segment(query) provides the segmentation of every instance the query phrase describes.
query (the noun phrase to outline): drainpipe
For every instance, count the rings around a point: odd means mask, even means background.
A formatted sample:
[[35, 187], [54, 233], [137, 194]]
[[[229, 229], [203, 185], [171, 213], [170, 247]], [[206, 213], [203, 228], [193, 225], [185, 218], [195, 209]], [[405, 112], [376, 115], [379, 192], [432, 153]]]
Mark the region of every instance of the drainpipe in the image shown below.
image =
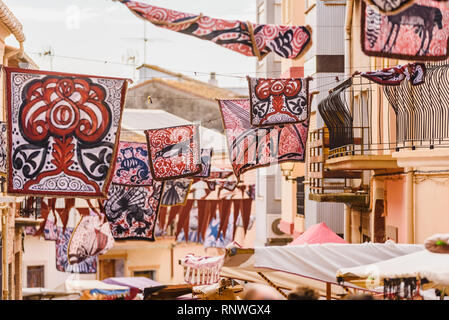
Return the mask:
[[406, 242], [410, 244], [415, 243], [414, 226], [414, 209], [413, 180], [414, 176], [412, 167], [406, 167], [406, 178], [405, 180], [406, 186], [405, 190], [406, 194], [406, 200], [405, 198], [406, 204]]

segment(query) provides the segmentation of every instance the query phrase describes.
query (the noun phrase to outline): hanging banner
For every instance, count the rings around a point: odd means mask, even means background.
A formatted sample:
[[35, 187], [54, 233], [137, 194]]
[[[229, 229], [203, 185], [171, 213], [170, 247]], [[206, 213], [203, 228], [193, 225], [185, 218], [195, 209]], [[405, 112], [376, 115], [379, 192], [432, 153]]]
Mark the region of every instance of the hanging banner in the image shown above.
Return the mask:
[[449, 57], [448, 50], [449, 28], [449, 10], [444, 3], [430, 0], [416, 0], [412, 5], [397, 14], [391, 15], [380, 14], [376, 9], [362, 2], [361, 29], [361, 39], [362, 49], [365, 55], [408, 60], [422, 60], [426, 61], [435, 60], [444, 60]]
[[149, 162], [152, 175], [155, 180], [169, 180], [196, 175], [202, 172], [202, 168], [200, 154], [199, 129], [199, 125], [184, 125], [172, 127], [146, 130], [147, 143], [149, 154]]
[[202, 169], [201, 173], [194, 177], [207, 178], [209, 177], [211, 172], [211, 168], [212, 156], [213, 152], [212, 148], [208, 148], [210, 149], [201, 149], [201, 161]]
[[287, 161], [304, 162], [305, 158], [307, 136], [308, 134], [308, 120], [297, 124], [292, 124], [279, 126], [261, 127], [256, 128], [251, 126], [250, 121], [250, 103], [248, 99], [235, 99], [233, 100], [218, 100], [219, 105], [221, 112], [228, 145], [230, 158], [234, 172], [238, 180], [240, 180], [240, 175], [249, 170], [268, 165]]
[[374, 82], [383, 85], [393, 86], [396, 85], [400, 85], [403, 80], [406, 79], [414, 86], [421, 84], [425, 82], [426, 68], [425, 63], [412, 63], [405, 65], [401, 65], [376, 71], [355, 73]]
[[181, 206], [185, 205], [193, 181], [192, 179], [182, 178], [184, 179], [169, 180], [165, 182], [164, 187], [161, 204], [163, 206], [176, 206], [181, 205]]
[[112, 183], [128, 186], [148, 186], [152, 185], [153, 181], [148, 163], [148, 155], [147, 146], [145, 143], [129, 142], [120, 141], [117, 154], [117, 157]]
[[273, 52], [283, 58], [292, 59], [298, 58], [304, 54], [310, 46], [312, 41], [311, 36], [311, 28], [302, 26], [273, 25], [265, 24], [255, 24], [234, 20], [215, 19], [201, 14], [197, 15], [186, 13], [154, 6], [141, 2], [125, 0], [118, 0], [123, 3], [137, 16], [150, 22], [159, 27], [189, 35], [205, 40], [211, 41], [219, 45], [247, 56], [256, 56], [261, 61], [268, 53]]
[[79, 263], [70, 264], [68, 258], [68, 247], [74, 228], [66, 227], [64, 231], [62, 227], [58, 227], [58, 232], [57, 238], [55, 243], [56, 251], [56, 268], [58, 271], [65, 272], [85, 274], [97, 273], [97, 257], [90, 257]]
[[370, 5], [374, 7], [379, 11], [382, 13], [387, 14], [394, 14], [399, 12], [407, 8], [415, 2], [415, 0], [393, 0], [395, 1], [387, 0], [363, 0], [365, 1]]
[[0, 122], [0, 175], [6, 175], [7, 171], [7, 127], [6, 122]]
[[307, 120], [309, 116], [308, 98], [309, 94], [308, 85], [310, 78], [277, 79], [265, 78], [255, 78], [247, 77], [249, 88], [249, 92], [251, 108], [251, 125], [256, 126], [276, 125], [292, 123], [298, 123]]
[[130, 187], [112, 184], [109, 190], [108, 198], [105, 203], [104, 208], [110, 227], [113, 236], [115, 240], [143, 240], [154, 241], [154, 234], [163, 186], [163, 182], [154, 181], [153, 186], [137, 187]]
[[115, 161], [122, 113], [127, 85], [126, 79], [99, 77], [5, 67], [6, 73], [8, 133], [8, 193], [14, 195], [30, 195], [105, 198], [112, 175], [112, 165]]

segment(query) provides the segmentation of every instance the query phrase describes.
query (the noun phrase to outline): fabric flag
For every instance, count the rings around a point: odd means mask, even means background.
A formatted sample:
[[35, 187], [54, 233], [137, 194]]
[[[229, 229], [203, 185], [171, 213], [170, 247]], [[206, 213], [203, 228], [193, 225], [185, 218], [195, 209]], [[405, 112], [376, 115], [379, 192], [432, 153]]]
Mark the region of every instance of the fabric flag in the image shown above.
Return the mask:
[[255, 78], [247, 77], [249, 87], [251, 110], [251, 125], [256, 126], [277, 125], [291, 123], [299, 123], [309, 118], [309, 105], [308, 100], [309, 92], [308, 87], [310, 78], [276, 79], [266, 78]]
[[99, 215], [92, 212], [89, 216], [83, 216], [73, 232], [68, 247], [68, 255], [69, 263], [72, 264], [79, 263], [91, 257], [106, 253], [106, 252], [112, 248], [114, 244], [114, 240], [105, 215], [101, 214]]
[[212, 169], [209, 177], [211, 179], [225, 179], [229, 177], [233, 174], [233, 171], [228, 169], [214, 169], [213, 171]]
[[148, 156], [147, 145], [144, 143], [128, 142], [120, 141], [118, 149], [117, 157], [112, 183], [129, 186], [147, 186], [152, 185], [153, 181], [148, 163]]
[[70, 264], [68, 258], [68, 247], [74, 228], [67, 227], [64, 231], [62, 227], [58, 227], [58, 235], [55, 243], [56, 251], [56, 268], [58, 271], [85, 274], [97, 273], [97, 257], [90, 257], [79, 263], [74, 264]]
[[152, 175], [155, 180], [168, 180], [197, 175], [202, 171], [199, 137], [199, 125], [183, 125], [173, 127], [145, 130], [147, 140], [147, 144], [149, 153], [149, 162]]
[[406, 79], [413, 85], [417, 85], [421, 84], [425, 82], [426, 68], [425, 63], [412, 63], [405, 65], [399, 65], [394, 67], [388, 68], [383, 69], [378, 71], [365, 72], [361, 72], [360, 75], [376, 83], [383, 85], [400, 85], [403, 80]]
[[6, 175], [7, 171], [7, 127], [6, 122], [0, 122], [0, 174]]
[[405, 9], [411, 5], [416, 1], [414, 0], [393, 0], [395, 1], [387, 0], [365, 0], [368, 4], [374, 7], [379, 11], [386, 14], [392, 14], [397, 13]]
[[126, 79], [99, 77], [5, 67], [6, 73], [8, 136], [8, 194], [29, 195], [105, 198], [112, 175], [112, 165], [115, 161], [122, 113], [127, 85]]
[[214, 283], [218, 283], [220, 279], [220, 270], [223, 265], [225, 256], [215, 256], [211, 257], [205, 256], [196, 256], [193, 254], [187, 254], [184, 258], [180, 260], [180, 264], [184, 267], [184, 278], [185, 282], [196, 286], [203, 285], [209, 285]]
[[149, 21], [159, 27], [186, 34], [205, 40], [211, 41], [219, 45], [248, 56], [256, 56], [260, 60], [264, 58], [268, 53], [273, 52], [283, 58], [292, 59], [298, 58], [305, 53], [310, 46], [312, 41], [311, 36], [311, 28], [302, 26], [291, 26], [260, 24], [255, 24], [234, 20], [215, 19], [201, 14], [196, 15], [158, 7], [135, 1], [123, 0], [118, 0], [123, 3], [135, 14], [139, 17]]
[[309, 120], [296, 124], [291, 124], [278, 126], [260, 127], [255, 128], [250, 125], [250, 103], [248, 99], [234, 99], [232, 100], [218, 100], [221, 112], [228, 145], [230, 158], [234, 172], [238, 180], [240, 180], [240, 175], [249, 170], [268, 165], [287, 161], [304, 162], [305, 156]]
[[232, 242], [233, 232], [233, 215], [230, 216], [227, 226], [226, 236], [219, 232], [220, 223], [220, 219], [218, 215], [212, 219], [206, 232], [206, 236], [203, 244], [205, 248], [206, 247], [225, 248], [228, 244]]
[[131, 187], [116, 185], [112, 184], [109, 190], [109, 196], [105, 203], [104, 208], [113, 236], [115, 240], [126, 240], [124, 239], [154, 241], [154, 234], [163, 186], [163, 182], [154, 181], [152, 186], [136, 187]]
[[[199, 231], [198, 208], [196, 208], [192, 207], [189, 214], [189, 217], [187, 217], [188, 221], [185, 221], [183, 227], [180, 231], [177, 237], [177, 242], [197, 242], [197, 243], [201, 242], [199, 238]], [[188, 235], [186, 240], [185, 230], [187, 230]], [[188, 222], [188, 226], [186, 228], [185, 224]]]
[[164, 185], [164, 189], [162, 197], [161, 206], [172, 206], [185, 205], [193, 180], [192, 179], [182, 178], [183, 179], [170, 180], [166, 181]]
[[215, 191], [217, 185], [217, 181], [213, 180], [208, 180], [206, 181], [208, 189], [211, 191]]
[[362, 2], [362, 10], [361, 21], [362, 29], [361, 36], [362, 50], [366, 55], [408, 60], [444, 60], [449, 57], [448, 50], [449, 28], [449, 11], [445, 3], [429, 0], [417, 0], [412, 4], [400, 12], [392, 15], [381, 14], [374, 8]]
[[201, 173], [194, 177], [207, 178], [209, 177], [211, 172], [211, 168], [212, 156], [213, 152], [212, 148], [208, 148], [210, 149], [201, 149], [201, 161], [202, 169]]
[[50, 241], [56, 241], [57, 239], [58, 234], [57, 233], [57, 227], [55, 218], [51, 219], [50, 220], [50, 216], [46, 221], [44, 227], [43, 233], [44, 235], [44, 239]]

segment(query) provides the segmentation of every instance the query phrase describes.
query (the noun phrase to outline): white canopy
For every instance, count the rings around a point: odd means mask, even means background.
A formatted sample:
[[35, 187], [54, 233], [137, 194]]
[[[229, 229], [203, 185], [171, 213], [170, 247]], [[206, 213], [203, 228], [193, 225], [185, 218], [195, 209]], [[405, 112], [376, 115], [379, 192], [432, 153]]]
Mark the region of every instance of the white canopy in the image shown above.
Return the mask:
[[108, 284], [104, 282], [96, 280], [75, 280], [67, 279], [65, 283], [65, 287], [67, 292], [80, 292], [86, 290], [94, 290], [92, 289], [107, 290], [113, 291], [120, 290], [129, 290], [129, 287], [117, 285]]
[[[386, 260], [424, 250], [423, 245], [396, 244], [392, 243], [380, 244], [376, 243], [348, 244], [328, 243], [324, 244], [318, 244], [291, 246], [276, 246], [255, 248], [252, 254], [248, 249], [235, 249], [237, 254], [227, 257], [221, 271], [221, 276], [243, 280], [264, 283], [265, 281], [257, 272], [262, 272], [267, 278], [280, 287], [290, 290], [300, 285], [309, 286], [319, 291], [322, 296], [326, 295], [326, 283], [333, 284], [332, 293], [334, 297], [345, 292], [337, 283], [336, 273], [340, 268], [360, 266]], [[348, 287], [361, 288], [349, 283], [345, 283]]]
[[449, 254], [433, 253], [426, 250], [418, 252], [371, 264], [349, 268], [340, 268], [337, 272], [337, 276], [342, 276], [346, 279], [365, 279], [369, 277], [375, 281], [376, 279], [380, 281], [384, 279], [405, 278], [412, 277], [424, 279], [425, 278], [432, 283], [439, 286], [449, 286]]

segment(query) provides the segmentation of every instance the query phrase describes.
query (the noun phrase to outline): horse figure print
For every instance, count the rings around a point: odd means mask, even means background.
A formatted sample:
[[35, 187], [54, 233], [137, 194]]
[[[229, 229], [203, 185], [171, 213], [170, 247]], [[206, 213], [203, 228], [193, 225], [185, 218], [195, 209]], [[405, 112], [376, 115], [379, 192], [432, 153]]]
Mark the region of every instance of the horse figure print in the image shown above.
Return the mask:
[[118, 149], [118, 154], [114, 174], [112, 181], [115, 184], [130, 186], [150, 186], [153, 182], [148, 163], [148, 155], [147, 146], [145, 143], [129, 142], [120, 141]]
[[447, 27], [449, 23], [449, 11], [446, 7], [445, 4], [430, 0], [419, 0], [405, 9], [393, 15], [387, 15], [379, 13], [371, 7], [363, 3], [362, 8], [362, 45], [362, 50], [369, 56], [377, 56], [411, 60], [444, 60], [449, 57], [448, 50], [449, 29]]

